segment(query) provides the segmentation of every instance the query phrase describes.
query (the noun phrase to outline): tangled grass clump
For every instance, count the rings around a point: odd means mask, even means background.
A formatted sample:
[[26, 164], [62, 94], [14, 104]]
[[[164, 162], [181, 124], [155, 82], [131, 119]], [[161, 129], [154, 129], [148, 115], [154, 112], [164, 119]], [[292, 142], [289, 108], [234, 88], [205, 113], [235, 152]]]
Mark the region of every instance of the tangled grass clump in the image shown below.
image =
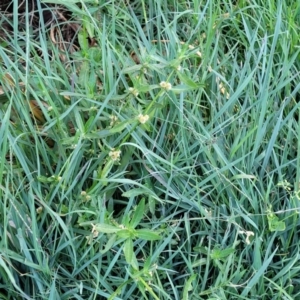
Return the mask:
[[299, 299], [299, 253], [298, 248], [300, 160], [299, 127], [299, 65], [297, 4], [265, 2], [231, 1], [97, 1], [19, 1], [1, 2], [0, 60], [0, 231], [0, 298], [7, 299], [219, 299]]

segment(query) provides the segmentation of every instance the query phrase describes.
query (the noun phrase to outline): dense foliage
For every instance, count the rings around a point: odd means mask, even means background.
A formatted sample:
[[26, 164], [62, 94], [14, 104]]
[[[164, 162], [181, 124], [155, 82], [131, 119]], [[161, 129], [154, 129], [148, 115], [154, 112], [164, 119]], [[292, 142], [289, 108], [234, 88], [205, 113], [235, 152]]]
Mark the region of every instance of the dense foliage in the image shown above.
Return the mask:
[[145, 1], [70, 1], [50, 0], [48, 8], [39, 2], [34, 6], [17, 8], [20, 3], [15, 1], [8, 12], [1, 8], [2, 31], [0, 35], [0, 202], [0, 299], [210, 299], [300, 299], [299, 246], [300, 154], [299, 85], [299, 3], [295, 1], [166, 0]]

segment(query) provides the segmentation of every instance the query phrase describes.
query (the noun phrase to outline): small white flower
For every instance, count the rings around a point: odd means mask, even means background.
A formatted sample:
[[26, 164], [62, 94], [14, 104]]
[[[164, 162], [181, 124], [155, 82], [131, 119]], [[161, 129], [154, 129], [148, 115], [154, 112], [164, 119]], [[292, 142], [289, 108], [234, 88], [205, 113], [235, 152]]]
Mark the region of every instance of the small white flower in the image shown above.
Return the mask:
[[57, 181], [59, 181], [63, 178], [60, 176], [53, 175], [50, 177]]
[[136, 97], [140, 94], [139, 93], [137, 89], [131, 87], [127, 90]]
[[246, 231], [246, 244], [250, 244], [250, 237], [255, 235], [254, 234], [252, 231]]
[[168, 82], [163, 81], [160, 83], [160, 87], [166, 90], [167, 91], [171, 90], [172, 89], [172, 85]]
[[228, 99], [229, 99], [230, 96], [222, 82], [219, 84], [219, 86], [220, 92], [227, 97], [225, 98]]
[[239, 231], [240, 234], [244, 234], [246, 235], [246, 239], [245, 241], [248, 246], [251, 242], [250, 239], [251, 236], [254, 236], [254, 232], [250, 231]]
[[164, 88], [166, 87], [166, 82], [164, 81], [163, 80], [160, 84], [161, 87]]
[[36, 209], [37, 214], [41, 214], [43, 210], [43, 208], [44, 207], [40, 206]]
[[92, 228], [91, 232], [94, 239], [95, 238], [99, 235], [99, 233], [96, 228], [96, 225], [92, 224], [91, 223]]
[[139, 114], [138, 118], [140, 123], [143, 124], [145, 124], [149, 119], [149, 115], [145, 115]]
[[118, 119], [117, 116], [113, 115], [111, 115], [110, 118], [111, 122], [110, 120], [110, 126], [112, 126], [116, 123]]
[[211, 210], [207, 210], [206, 208], [204, 209], [207, 215], [207, 217], [211, 218], [212, 216], [212, 211]]
[[119, 161], [121, 155], [121, 151], [120, 150], [116, 150], [112, 149], [109, 153], [109, 157], [114, 161]]

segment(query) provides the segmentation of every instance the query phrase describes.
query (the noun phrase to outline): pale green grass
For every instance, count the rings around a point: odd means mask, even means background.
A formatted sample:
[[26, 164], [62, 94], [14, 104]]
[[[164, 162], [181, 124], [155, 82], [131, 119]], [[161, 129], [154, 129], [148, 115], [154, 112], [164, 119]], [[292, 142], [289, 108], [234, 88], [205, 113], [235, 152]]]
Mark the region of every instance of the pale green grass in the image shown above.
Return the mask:
[[[46, 39], [50, 29], [44, 28], [34, 40], [29, 35], [30, 29], [12, 34], [0, 48], [1, 63], [0, 78], [5, 95], [0, 98], [0, 190], [1, 198], [0, 295], [1, 299], [223, 299], [298, 299], [300, 295], [298, 218], [300, 170], [299, 111], [299, 4], [287, 1], [282, 4], [272, 1], [176, 1], [143, 1], [128, 2], [65, 3], [83, 27], [79, 34], [79, 51], [71, 54]], [[28, 103], [34, 99], [42, 108], [43, 122], [33, 118]], [[119, 161], [114, 162], [109, 155], [121, 150]], [[144, 125], [139, 122], [139, 114], [150, 118]], [[95, 47], [89, 47], [87, 37], [94, 37]], [[162, 82], [170, 83], [173, 87], [169, 91], [161, 86]], [[10, 74], [15, 84], [8, 80], [5, 74]]]

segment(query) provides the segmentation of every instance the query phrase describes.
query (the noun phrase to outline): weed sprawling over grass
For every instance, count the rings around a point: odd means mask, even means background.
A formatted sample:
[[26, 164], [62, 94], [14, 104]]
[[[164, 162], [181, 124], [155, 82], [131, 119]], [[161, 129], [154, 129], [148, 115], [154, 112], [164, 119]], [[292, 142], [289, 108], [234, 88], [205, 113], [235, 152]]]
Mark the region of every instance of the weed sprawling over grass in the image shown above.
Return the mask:
[[[11, 16], [3, 15], [3, 22], [10, 25], [1, 33], [0, 98], [0, 236], [0, 299], [210, 299], [300, 299], [299, 250], [300, 151], [299, 54], [299, 5], [297, 1], [172, 1], [100, 1], [63, 1], [68, 13], [65, 19], [60, 12], [62, 1], [52, 1], [53, 18], [50, 25], [33, 30], [28, 16], [20, 27], [16, 13]], [[41, 16], [43, 7], [39, 4], [35, 8]]]

